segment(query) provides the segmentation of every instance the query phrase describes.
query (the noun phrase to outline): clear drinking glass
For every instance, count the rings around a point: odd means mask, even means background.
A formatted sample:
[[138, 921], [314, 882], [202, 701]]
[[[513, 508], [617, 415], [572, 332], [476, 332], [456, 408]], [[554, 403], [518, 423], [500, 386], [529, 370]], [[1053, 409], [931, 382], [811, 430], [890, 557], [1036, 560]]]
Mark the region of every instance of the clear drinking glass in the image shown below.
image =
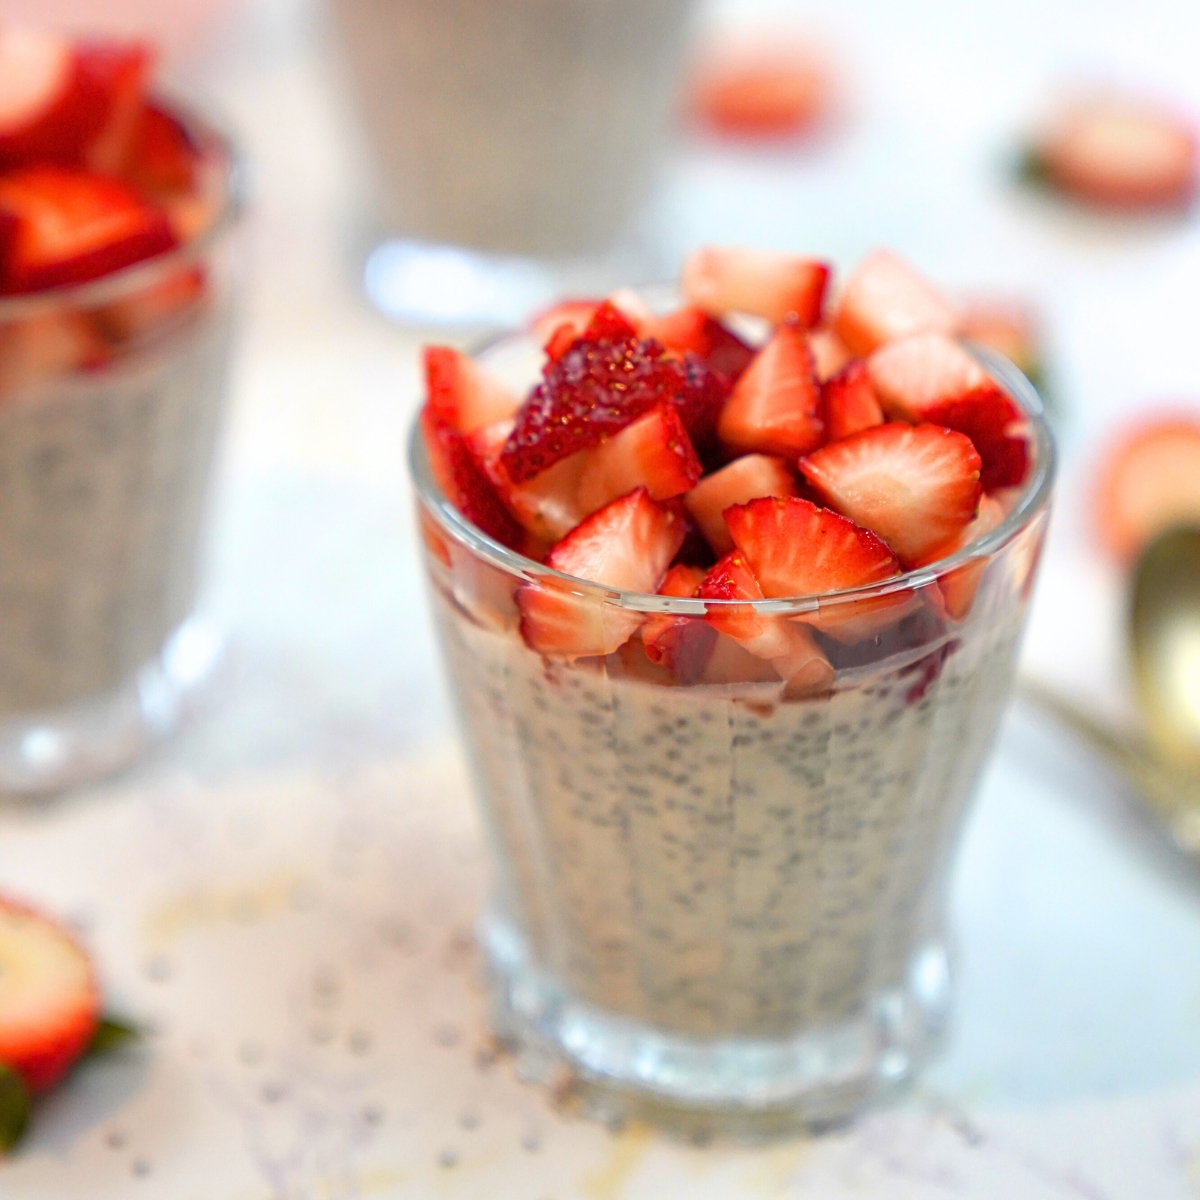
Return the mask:
[[[993, 374], [1029, 414], [1034, 459], [1029, 478], [1000, 527], [953, 557], [879, 585], [823, 596], [745, 604], [764, 619], [807, 623], [837, 673], [827, 694], [792, 697], [772, 668], [713, 630], [704, 616], [731, 603], [621, 593], [562, 575], [492, 542], [449, 506], [431, 477], [420, 436], [411, 438], [411, 460], [433, 602], [496, 867], [495, 897], [480, 929], [493, 984], [495, 1028], [543, 1064], [564, 1064], [601, 1095], [739, 1119], [836, 1120], [912, 1076], [947, 1017], [951, 968], [945, 924], [945, 879], [962, 818], [1006, 702], [1050, 501], [1054, 452], [1035, 391], [1011, 364], [980, 352]], [[518, 594], [523, 588], [551, 592], [629, 639], [608, 656], [556, 662], [529, 650], [520, 636]], [[648, 660], [638, 636], [647, 621], [673, 621], [678, 650], [674, 675]], [[843, 640], [850, 620], [876, 630], [862, 641]]]
[[238, 155], [224, 136], [199, 121], [188, 124], [200, 152], [200, 186], [192, 204], [198, 232], [174, 251], [83, 284], [0, 299], [0, 792], [49, 792], [105, 773], [131, 762], [151, 741], [173, 730], [219, 661], [222, 639], [215, 628], [192, 612], [207, 487], [225, 388], [239, 261], [237, 232], [244, 198]]

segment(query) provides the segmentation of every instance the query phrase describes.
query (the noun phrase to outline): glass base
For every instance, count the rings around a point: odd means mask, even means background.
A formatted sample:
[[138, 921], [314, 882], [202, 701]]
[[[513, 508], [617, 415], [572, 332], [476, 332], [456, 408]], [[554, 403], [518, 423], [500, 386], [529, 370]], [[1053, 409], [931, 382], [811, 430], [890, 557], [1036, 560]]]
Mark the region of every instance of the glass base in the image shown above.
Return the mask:
[[730, 1134], [744, 1137], [836, 1123], [905, 1086], [933, 1049], [948, 1017], [952, 977], [946, 947], [940, 940], [927, 943], [911, 959], [905, 984], [876, 992], [862, 1018], [812, 1030], [786, 1040], [748, 1039], [703, 1040], [670, 1035], [575, 1000], [533, 965], [522, 938], [505, 919], [491, 916], [482, 925], [482, 940], [488, 963], [494, 1025], [500, 1039], [521, 1054], [521, 1077], [561, 1087], [564, 1068], [579, 1087], [589, 1114], [608, 1121], [645, 1117], [689, 1134]]
[[49, 794], [102, 777], [130, 765], [156, 742], [174, 733], [192, 713], [225, 658], [225, 640], [221, 629], [203, 618], [193, 617], [184, 621], [167, 639], [161, 652], [121, 685], [110, 692], [39, 713], [0, 721], [0, 794], [31, 796]]

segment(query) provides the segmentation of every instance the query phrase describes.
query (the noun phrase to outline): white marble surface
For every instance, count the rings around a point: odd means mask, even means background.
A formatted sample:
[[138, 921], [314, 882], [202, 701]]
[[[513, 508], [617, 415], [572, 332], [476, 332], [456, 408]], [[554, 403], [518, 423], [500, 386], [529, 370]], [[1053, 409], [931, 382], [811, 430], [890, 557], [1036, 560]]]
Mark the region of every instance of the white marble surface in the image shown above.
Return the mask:
[[[1011, 715], [966, 835], [953, 898], [962, 959], [957, 1020], [944, 1054], [906, 1104], [830, 1137], [759, 1150], [685, 1147], [636, 1127], [615, 1135], [557, 1112], [503, 1062], [477, 1061], [485, 1037], [466, 931], [485, 882], [476, 829], [465, 800], [421, 591], [402, 454], [416, 395], [416, 338], [390, 327], [359, 299], [354, 266], [366, 229], [360, 158], [318, 16], [263, 0], [245, 43], [212, 84], [258, 162], [259, 203], [252, 236], [256, 265], [216, 494], [208, 605], [230, 624], [238, 650], [221, 707], [127, 777], [55, 804], [0, 808], [0, 883], [78, 919], [98, 954], [115, 1007], [157, 1026], [144, 1048], [127, 1059], [90, 1065], [45, 1105], [23, 1153], [0, 1167], [4, 1199], [152, 1195], [163, 1200], [271, 1200], [361, 1196], [632, 1200], [664, 1196], [1177, 1199], [1200, 1195], [1200, 876], [1165, 855], [1111, 779], [1036, 715]], [[1120, 582], [1089, 547], [1085, 479], [1099, 439], [1128, 413], [1164, 400], [1200, 402], [1191, 328], [1200, 309], [1200, 233], [1196, 222], [1114, 228], [1015, 193], [1003, 175], [1014, 131], [1054, 80], [1075, 74], [1146, 80], [1200, 108], [1200, 9], [1164, 3], [835, 4], [788, 7], [844, 52], [854, 104], [843, 133], [820, 150], [737, 154], [681, 140], [656, 211], [665, 264], [702, 237], [823, 249], [846, 262], [875, 242], [890, 242], [954, 288], [1010, 287], [1035, 299], [1047, 315], [1056, 390], [1066, 409], [1062, 499], [1027, 645], [1027, 663], [1117, 713], [1126, 705], [1119, 648]], [[721, 4], [709, 15], [741, 19], [757, 5]]]

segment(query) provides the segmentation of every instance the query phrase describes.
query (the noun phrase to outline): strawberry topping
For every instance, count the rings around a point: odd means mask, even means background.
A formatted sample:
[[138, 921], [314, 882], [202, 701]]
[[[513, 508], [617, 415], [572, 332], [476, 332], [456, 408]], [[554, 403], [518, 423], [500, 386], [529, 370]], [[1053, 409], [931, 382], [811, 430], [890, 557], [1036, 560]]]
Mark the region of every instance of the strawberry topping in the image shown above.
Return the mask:
[[[665, 614], [648, 616], [641, 631], [646, 656], [653, 662], [671, 671], [679, 683], [687, 685], [697, 682], [703, 674], [717, 633], [702, 617]], [[659, 595], [677, 597], [696, 597], [707, 572], [697, 566], [678, 564], [669, 569], [658, 590]]]
[[148, 195], [163, 196], [189, 191], [196, 185], [200, 151], [187, 129], [179, 119], [158, 105], [147, 102], [142, 108], [131, 137], [128, 152], [121, 173], [125, 179]]
[[937, 331], [913, 335], [890, 343], [872, 353], [867, 362], [871, 382], [881, 406], [890, 416], [912, 422], [929, 421], [928, 413], [935, 406], [959, 399], [983, 388], [996, 386], [981, 364], [949, 336]]
[[731, 384], [735, 383], [755, 356], [755, 350], [719, 322], [698, 307], [690, 306], [653, 320], [652, 334], [671, 354], [682, 356], [690, 352], [702, 360], [709, 368], [722, 376]]
[[512, 416], [518, 407], [518, 400], [481, 366], [454, 349], [442, 346], [426, 346], [423, 353], [428, 403], [437, 417], [462, 433], [468, 434]]
[[[939, 576], [936, 587], [942, 610], [951, 620], [960, 621], [968, 616], [988, 561], [981, 558]], [[977, 516], [963, 528], [959, 536], [946, 546], [936, 557], [947, 557], [969, 546], [1001, 525], [1007, 514], [1005, 507], [998, 499], [985, 494], [981, 497]]]
[[784, 459], [752, 453], [739, 458], [701, 480], [685, 497], [686, 506], [716, 554], [720, 556], [732, 551], [734, 543], [725, 522], [724, 513], [728, 507], [762, 497], [786, 497], [795, 494], [796, 478]]
[[883, 423], [884, 417], [870, 380], [866, 364], [856, 358], [823, 384], [821, 393], [822, 413], [828, 442], [834, 442], [861, 431]]
[[742, 312], [762, 317], [775, 325], [789, 320], [807, 329], [817, 325], [821, 318], [823, 300], [830, 270], [825, 263], [797, 256], [745, 248], [705, 247], [692, 253], [684, 263], [682, 278], [683, 291], [690, 303], [715, 316], [733, 312]]
[[986, 386], [957, 399], [944, 402], [929, 409], [925, 415], [925, 421], [963, 433], [970, 438], [981, 458], [980, 484], [985, 491], [1021, 485], [1027, 476], [1029, 457], [1029, 424], [1022, 411], [1010, 397], [995, 386]]

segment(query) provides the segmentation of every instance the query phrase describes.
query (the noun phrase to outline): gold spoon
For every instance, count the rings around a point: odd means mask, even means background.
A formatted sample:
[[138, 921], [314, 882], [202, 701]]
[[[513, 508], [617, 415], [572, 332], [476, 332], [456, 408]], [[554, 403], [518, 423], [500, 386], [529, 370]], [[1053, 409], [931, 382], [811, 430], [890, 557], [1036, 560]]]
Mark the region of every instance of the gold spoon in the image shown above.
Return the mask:
[[1200, 856], [1200, 527], [1176, 527], [1156, 537], [1142, 554], [1135, 570], [1128, 619], [1128, 636], [1139, 704], [1144, 721], [1144, 733], [1114, 729], [1054, 690], [1032, 679], [1022, 679], [1017, 694], [1064, 722], [1113, 765], [1144, 800], [1180, 850]]

